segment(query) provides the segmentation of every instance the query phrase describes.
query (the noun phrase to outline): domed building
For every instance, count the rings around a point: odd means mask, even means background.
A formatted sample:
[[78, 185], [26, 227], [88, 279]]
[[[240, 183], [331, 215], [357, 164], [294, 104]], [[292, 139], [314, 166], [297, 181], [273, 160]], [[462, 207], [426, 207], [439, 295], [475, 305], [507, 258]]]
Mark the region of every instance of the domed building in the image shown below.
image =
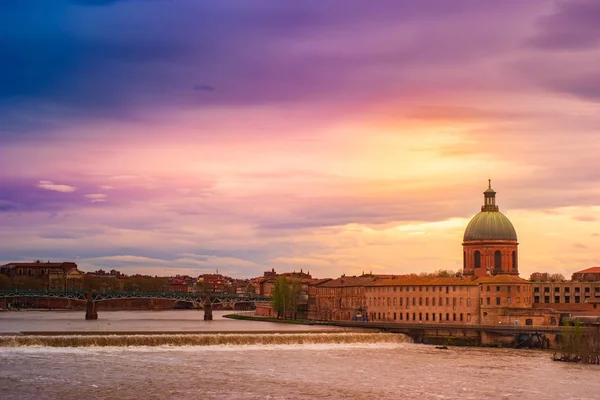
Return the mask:
[[510, 220], [500, 212], [495, 199], [496, 193], [491, 187], [491, 180], [489, 180], [489, 187], [484, 192], [484, 204], [481, 208], [481, 212], [474, 216], [468, 224], [464, 234], [463, 245], [463, 271], [465, 275], [483, 276], [505, 274], [518, 275], [518, 245], [516, 232]]

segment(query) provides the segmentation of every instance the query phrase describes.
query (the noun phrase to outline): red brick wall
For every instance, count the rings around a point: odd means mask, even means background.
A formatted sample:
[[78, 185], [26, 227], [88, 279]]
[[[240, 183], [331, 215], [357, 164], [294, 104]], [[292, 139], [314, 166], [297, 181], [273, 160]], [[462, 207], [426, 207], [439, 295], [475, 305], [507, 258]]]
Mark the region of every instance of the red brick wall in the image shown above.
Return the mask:
[[[514, 274], [518, 275], [518, 243], [515, 241], [495, 241], [493, 242], [483, 240], [479, 241], [471, 241], [463, 243], [463, 248], [465, 260], [464, 274], [473, 274], [480, 277], [487, 276], [487, 269], [494, 270], [494, 255], [497, 250], [501, 251], [502, 257], [501, 262], [502, 272]], [[481, 254], [481, 268], [475, 268], [474, 253], [478, 250]], [[512, 252], [516, 251], [517, 269], [512, 269]]]

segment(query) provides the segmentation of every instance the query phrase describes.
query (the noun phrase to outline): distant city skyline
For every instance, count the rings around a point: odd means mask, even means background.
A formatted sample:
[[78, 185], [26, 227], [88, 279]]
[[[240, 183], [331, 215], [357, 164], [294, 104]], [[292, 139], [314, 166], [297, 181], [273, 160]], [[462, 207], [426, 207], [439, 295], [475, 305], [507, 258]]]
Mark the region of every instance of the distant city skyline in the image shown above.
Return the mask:
[[85, 271], [118, 269], [126, 274], [197, 275], [218, 270], [227, 276], [254, 277], [274, 267], [277, 271], [310, 270], [313, 276], [417, 273], [462, 268], [462, 236], [469, 221], [480, 209], [490, 177], [500, 210], [513, 222], [519, 240], [519, 272], [525, 278], [535, 271], [565, 274], [600, 265], [600, 73], [600, 2], [593, 0], [547, 1], [436, 0], [364, 2], [359, 0], [286, 2], [270, 0], [212, 2], [115, 0], [0, 1], [0, 38], [5, 62], [0, 65], [0, 263], [41, 260], [74, 261]]

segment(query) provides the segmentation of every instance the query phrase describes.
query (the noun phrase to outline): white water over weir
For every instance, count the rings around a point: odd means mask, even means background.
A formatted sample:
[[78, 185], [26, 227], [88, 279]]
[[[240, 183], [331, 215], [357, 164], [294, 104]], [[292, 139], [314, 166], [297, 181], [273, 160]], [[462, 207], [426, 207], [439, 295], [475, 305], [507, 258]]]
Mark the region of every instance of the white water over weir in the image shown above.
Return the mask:
[[401, 334], [379, 333], [317, 333], [283, 334], [172, 334], [150, 335], [70, 335], [48, 336], [0, 336], [0, 347], [116, 347], [139, 346], [204, 346], [227, 345], [282, 345], [305, 344], [343, 344], [366, 343], [404, 343], [411, 342], [410, 338]]

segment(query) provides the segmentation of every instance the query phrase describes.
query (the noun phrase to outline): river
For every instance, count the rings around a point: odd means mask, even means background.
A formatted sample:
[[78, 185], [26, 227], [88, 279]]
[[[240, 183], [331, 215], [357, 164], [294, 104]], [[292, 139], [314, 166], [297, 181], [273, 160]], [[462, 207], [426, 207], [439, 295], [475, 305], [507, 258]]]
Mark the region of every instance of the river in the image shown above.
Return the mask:
[[[82, 312], [29, 312], [0, 312], [0, 331], [12, 336], [0, 336], [5, 342], [0, 349], [0, 398], [4, 400], [23, 399], [347, 399], [600, 399], [600, 367], [552, 362], [549, 352], [502, 349], [452, 347], [448, 350], [437, 350], [432, 346], [412, 344], [401, 335], [345, 332], [340, 330], [326, 331], [322, 328], [222, 319], [219, 312], [212, 323], [201, 321], [202, 313], [197, 311], [147, 312], [103, 312], [98, 321], [84, 321]], [[49, 331], [62, 332], [39, 339], [54, 341], [27, 345], [5, 341], [37, 336], [14, 336], [19, 331]], [[106, 330], [123, 332], [118, 342], [106, 343], [97, 342], [116, 336], [102, 334]], [[218, 338], [218, 345], [194, 342], [202, 337]], [[137, 331], [174, 332], [166, 335], [132, 335]], [[158, 336], [165, 338], [178, 338], [177, 345], [156, 342]], [[72, 338], [78, 338], [77, 347], [70, 346]], [[248, 331], [247, 335], [222, 333]], [[86, 331], [86, 335], [63, 335]]]

